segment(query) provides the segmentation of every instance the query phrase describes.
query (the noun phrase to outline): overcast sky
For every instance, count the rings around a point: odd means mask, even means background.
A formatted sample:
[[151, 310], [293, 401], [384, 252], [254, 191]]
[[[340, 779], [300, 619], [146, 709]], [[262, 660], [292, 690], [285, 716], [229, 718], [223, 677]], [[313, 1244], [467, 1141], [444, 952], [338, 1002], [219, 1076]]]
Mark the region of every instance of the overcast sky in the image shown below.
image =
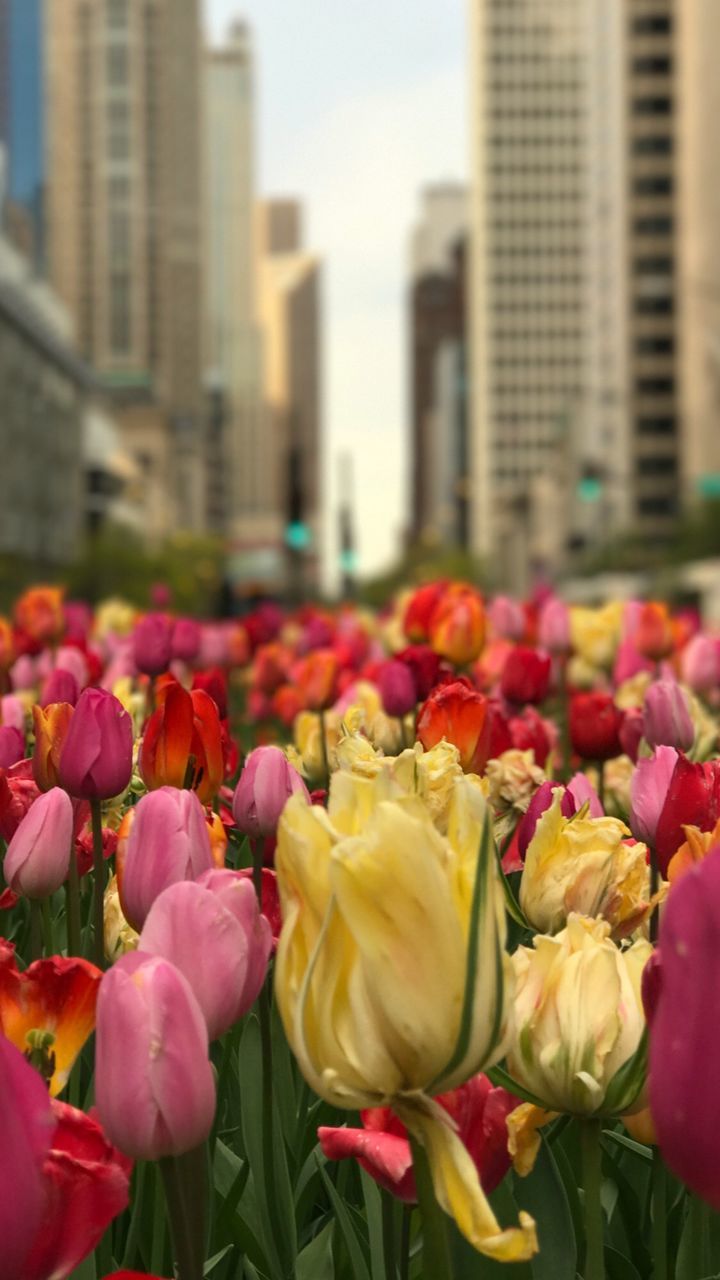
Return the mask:
[[256, 131], [259, 193], [300, 195], [306, 205], [308, 246], [324, 256], [324, 389], [329, 562], [335, 561], [337, 455], [345, 449], [353, 452], [360, 569], [366, 575], [393, 559], [406, 514], [407, 340], [405, 297], [409, 232], [418, 209], [418, 193], [426, 183], [466, 177], [467, 144], [465, 0], [218, 0], [205, 0], [212, 39], [220, 40], [233, 16], [245, 17], [253, 30], [258, 88]]

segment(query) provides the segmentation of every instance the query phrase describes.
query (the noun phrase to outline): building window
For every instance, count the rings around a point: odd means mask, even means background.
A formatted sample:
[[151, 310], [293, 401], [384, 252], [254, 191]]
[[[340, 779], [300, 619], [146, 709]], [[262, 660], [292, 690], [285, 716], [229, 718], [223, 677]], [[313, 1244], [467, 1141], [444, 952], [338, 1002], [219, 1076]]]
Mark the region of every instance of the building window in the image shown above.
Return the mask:
[[636, 391], [638, 395], [643, 396], [668, 395], [672, 394], [675, 389], [674, 377], [650, 377], [648, 378], [638, 378], [636, 381]]
[[671, 175], [650, 174], [641, 176], [635, 179], [633, 186], [634, 192], [639, 197], [671, 195], [673, 191], [673, 181]]
[[635, 314], [648, 316], [663, 315], [669, 315], [673, 313], [674, 304], [671, 296], [650, 296], [636, 298], [634, 308]]
[[637, 419], [637, 425], [638, 433], [642, 435], [661, 436], [675, 435], [676, 425], [675, 418], [671, 416], [644, 416]]
[[637, 75], [666, 75], [670, 74], [671, 68], [671, 58], [664, 56], [644, 56], [633, 59], [633, 73]]
[[673, 271], [673, 260], [670, 256], [660, 255], [650, 255], [639, 257], [635, 259], [634, 266], [635, 273], [641, 275], [670, 275]]
[[668, 235], [672, 234], [673, 226], [672, 218], [665, 216], [651, 216], [637, 218], [634, 223], [634, 230], [636, 235], [659, 236]]
[[108, 84], [112, 87], [121, 87], [126, 85], [128, 81], [128, 47], [124, 44], [110, 44], [107, 49], [106, 67]]
[[130, 221], [126, 211], [114, 209], [110, 212], [109, 227], [109, 254], [112, 267], [127, 266], [129, 262], [130, 252]]
[[131, 322], [130, 315], [130, 278], [127, 271], [113, 271], [110, 276], [110, 342], [111, 350], [114, 355], [127, 355], [130, 349]]
[[672, 20], [670, 15], [647, 14], [638, 16], [633, 19], [632, 28], [634, 34], [643, 35], [670, 34], [672, 28]]
[[128, 17], [128, 0], [106, 0], [107, 21], [110, 28], [122, 28], [127, 25]]
[[648, 135], [634, 138], [632, 146], [633, 155], [640, 156], [670, 155], [673, 151], [673, 139], [668, 135]]
[[[638, 355], [669, 355], [674, 353], [675, 349], [675, 341], [673, 336], [669, 335], [665, 336], [661, 335], [649, 335], [647, 336], [641, 336], [636, 339], [635, 350]], [[665, 421], [672, 422], [672, 418]]]
[[672, 108], [672, 102], [670, 96], [643, 96], [634, 98], [632, 108], [633, 114], [637, 116], [665, 116], [670, 115]]
[[637, 460], [637, 473], [640, 478], [647, 476], [671, 476], [676, 474], [677, 468], [677, 462], [675, 456], [653, 456]]

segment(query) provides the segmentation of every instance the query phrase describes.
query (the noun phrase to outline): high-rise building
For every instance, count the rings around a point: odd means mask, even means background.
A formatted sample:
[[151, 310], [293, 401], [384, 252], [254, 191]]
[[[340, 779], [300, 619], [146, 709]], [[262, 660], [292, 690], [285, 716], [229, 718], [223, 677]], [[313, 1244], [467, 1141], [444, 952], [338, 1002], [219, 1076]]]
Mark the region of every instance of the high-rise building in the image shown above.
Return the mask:
[[205, 62], [206, 269], [205, 290], [205, 380], [210, 402], [207, 439], [208, 517], [210, 526], [234, 539], [241, 538], [257, 494], [255, 477], [248, 473], [248, 460], [257, 450], [257, 439], [265, 431], [261, 405], [261, 357], [255, 295], [253, 135], [253, 69], [250, 33], [243, 23], [235, 23], [225, 44], [207, 51]]
[[466, 337], [465, 240], [468, 216], [467, 188], [457, 184], [439, 184], [424, 191], [422, 213], [413, 233], [411, 256], [410, 313], [411, 349], [411, 410], [412, 503], [410, 541], [440, 542], [463, 546], [467, 543], [467, 488]]
[[47, 82], [47, 247], [50, 278], [73, 315], [79, 347], [120, 406], [123, 435], [155, 494], [155, 523], [148, 535], [160, 537], [174, 528], [200, 529], [204, 524], [205, 480], [202, 465], [202, 274], [201, 87], [202, 53], [199, 0], [46, 0]]
[[45, 177], [45, 114], [43, 0], [0, 0], [0, 144], [5, 150], [4, 206], [2, 216], [5, 232], [40, 273], [44, 268], [44, 225], [43, 208]]

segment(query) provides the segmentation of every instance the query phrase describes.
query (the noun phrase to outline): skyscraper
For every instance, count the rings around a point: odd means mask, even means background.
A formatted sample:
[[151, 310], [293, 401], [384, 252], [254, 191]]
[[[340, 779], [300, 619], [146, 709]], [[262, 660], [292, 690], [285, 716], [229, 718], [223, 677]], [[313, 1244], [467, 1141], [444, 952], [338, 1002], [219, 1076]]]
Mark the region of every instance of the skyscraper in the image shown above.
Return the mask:
[[47, 206], [48, 258], [51, 280], [73, 315], [80, 350], [93, 365], [120, 408], [124, 437], [157, 495], [155, 527], [148, 532], [159, 537], [173, 528], [201, 529], [204, 522], [205, 484], [202, 468], [202, 276], [201, 83], [202, 51], [198, 0], [46, 0], [48, 180]]
[[45, 175], [45, 122], [43, 0], [0, 0], [0, 144], [5, 148], [5, 196], [4, 221], [6, 232], [39, 273], [44, 269], [44, 223], [43, 210]]

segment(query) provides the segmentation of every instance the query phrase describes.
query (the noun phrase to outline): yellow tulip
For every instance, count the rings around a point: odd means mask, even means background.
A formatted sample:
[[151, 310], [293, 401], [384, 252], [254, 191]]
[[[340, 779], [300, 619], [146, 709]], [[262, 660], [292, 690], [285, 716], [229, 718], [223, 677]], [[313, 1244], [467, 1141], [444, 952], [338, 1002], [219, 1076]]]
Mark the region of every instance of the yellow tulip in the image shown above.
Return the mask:
[[552, 804], [541, 816], [527, 850], [520, 890], [520, 905], [531, 924], [542, 933], [553, 933], [563, 926], [571, 912], [607, 920], [616, 936], [625, 936], [641, 924], [650, 910], [650, 886], [646, 846], [640, 843], [629, 845], [622, 842], [630, 832], [619, 819], [610, 817], [589, 818], [583, 810], [568, 819], [561, 814], [562, 790], [556, 789]]
[[607, 670], [612, 666], [621, 636], [623, 605], [619, 602], [611, 602], [604, 606], [596, 609], [575, 606], [570, 609], [571, 642], [576, 655], [593, 668]]
[[508, 1260], [529, 1257], [536, 1249], [534, 1223], [523, 1214], [519, 1226], [503, 1232], [485, 1198], [474, 1166], [448, 1118], [431, 1096], [456, 1086], [504, 1055], [509, 1035], [507, 1016], [511, 962], [504, 952], [505, 919], [486, 806], [481, 790], [463, 777], [454, 782], [445, 837], [438, 830], [420, 796], [406, 793], [388, 769], [372, 779], [341, 770], [333, 776], [327, 814], [298, 796], [289, 799], [279, 825], [276, 865], [283, 917], [276, 963], [276, 994], [286, 1033], [306, 1080], [319, 1095], [335, 1105], [350, 1109], [390, 1104], [428, 1154], [437, 1199], [479, 1251]]
[[516, 981], [514, 1006], [515, 1035], [507, 1060], [509, 1075], [549, 1110], [587, 1116], [602, 1115], [608, 1090], [619, 1069], [634, 1055], [640, 1044], [645, 1026], [640, 990], [641, 973], [653, 947], [643, 938], [623, 952], [612, 942], [608, 923], [571, 914], [566, 929], [554, 937], [536, 936], [533, 947], [520, 947], [512, 957]]

